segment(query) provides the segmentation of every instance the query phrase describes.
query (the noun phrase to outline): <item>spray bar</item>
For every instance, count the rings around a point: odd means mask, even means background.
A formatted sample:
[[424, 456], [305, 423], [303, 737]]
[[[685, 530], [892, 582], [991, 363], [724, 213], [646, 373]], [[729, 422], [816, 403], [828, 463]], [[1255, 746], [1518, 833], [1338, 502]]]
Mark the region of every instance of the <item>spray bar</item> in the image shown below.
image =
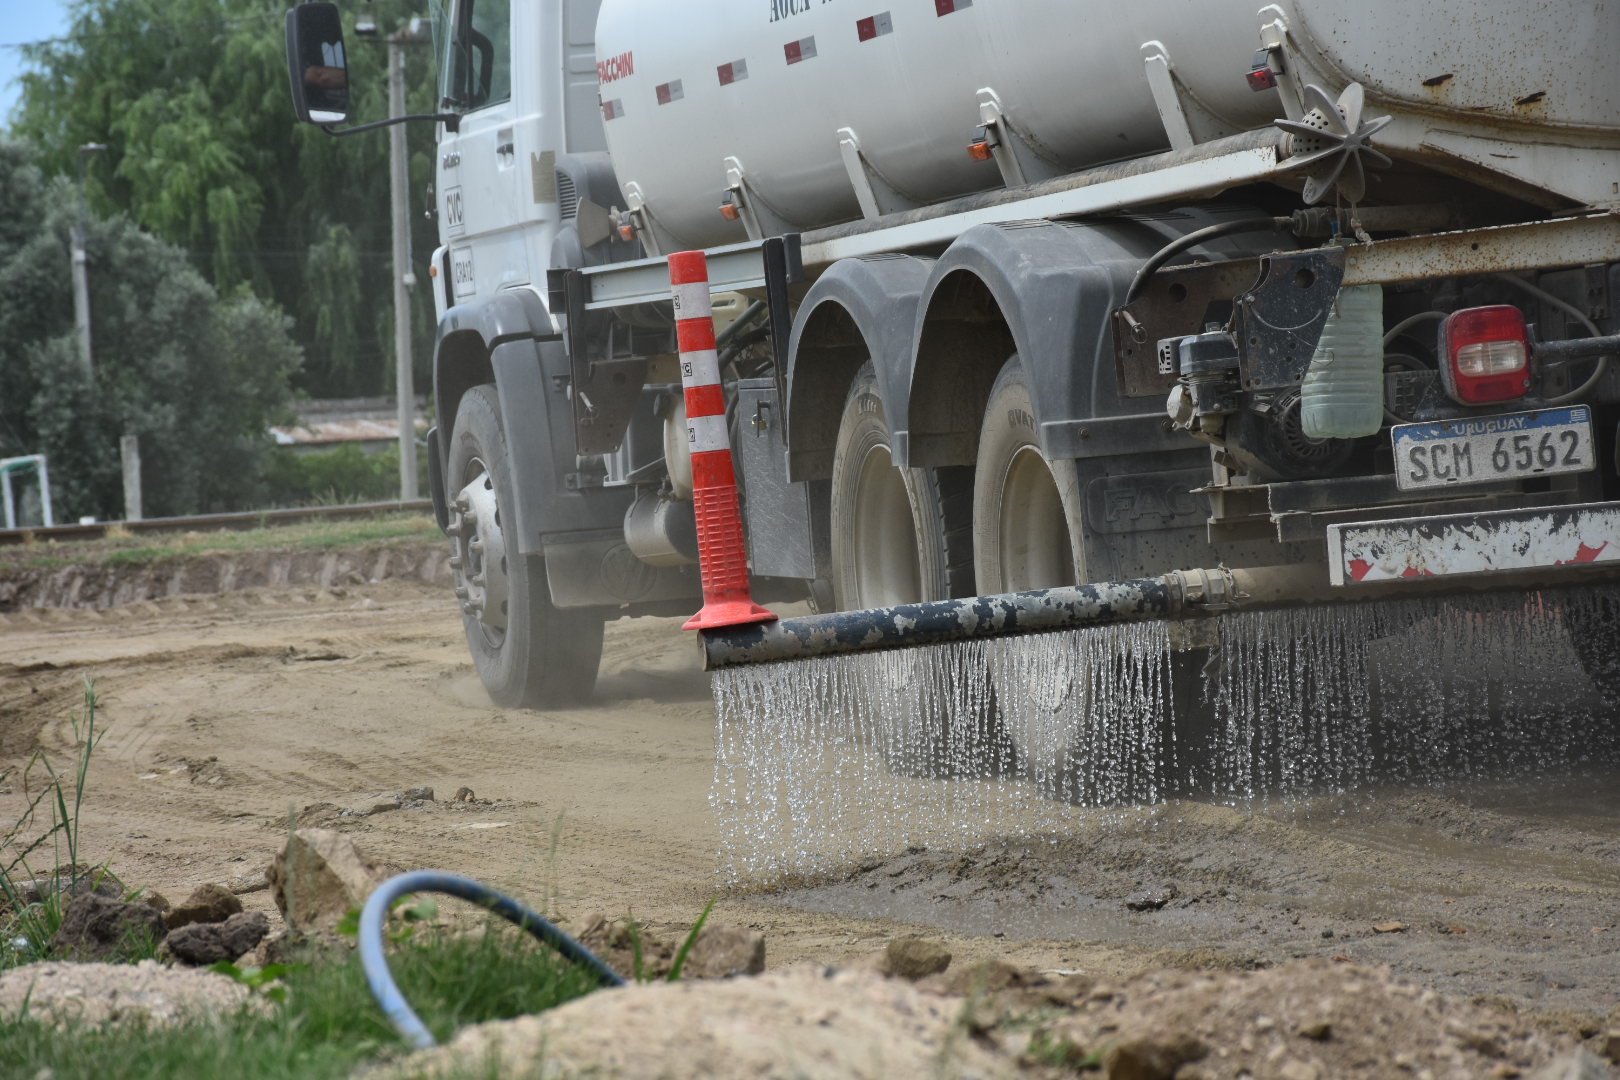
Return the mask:
[[709, 671], [733, 666], [1011, 635], [1181, 617], [1191, 609], [1222, 610], [1234, 603], [1235, 581], [1230, 571], [1222, 570], [1176, 572], [1162, 577], [904, 605], [870, 610], [817, 615], [702, 632], [705, 666]]
[[1329, 602], [1348, 602], [1387, 597], [1572, 586], [1615, 579], [1614, 564], [1531, 568], [1482, 576], [1382, 582], [1349, 590], [1330, 585], [1320, 566], [1300, 564], [1258, 568], [1177, 571], [1158, 577], [792, 618], [770, 623], [703, 630], [701, 634], [705, 670], [799, 659], [1163, 619], [1173, 620], [1215, 615], [1231, 610], [1287, 607]]

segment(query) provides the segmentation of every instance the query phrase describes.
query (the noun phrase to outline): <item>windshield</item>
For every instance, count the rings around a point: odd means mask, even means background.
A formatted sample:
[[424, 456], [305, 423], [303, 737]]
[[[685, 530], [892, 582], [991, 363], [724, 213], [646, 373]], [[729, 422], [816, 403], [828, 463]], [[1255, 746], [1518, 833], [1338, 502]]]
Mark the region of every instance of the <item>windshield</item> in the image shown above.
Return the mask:
[[[511, 95], [510, 74], [510, 0], [462, 0], [452, 16], [447, 16], [442, 0], [434, 0], [432, 16], [435, 24], [435, 36], [440, 40], [448, 39], [447, 61], [442, 67], [441, 98], [444, 107], [466, 112], [509, 100]], [[447, 29], [444, 39], [438, 36]]]

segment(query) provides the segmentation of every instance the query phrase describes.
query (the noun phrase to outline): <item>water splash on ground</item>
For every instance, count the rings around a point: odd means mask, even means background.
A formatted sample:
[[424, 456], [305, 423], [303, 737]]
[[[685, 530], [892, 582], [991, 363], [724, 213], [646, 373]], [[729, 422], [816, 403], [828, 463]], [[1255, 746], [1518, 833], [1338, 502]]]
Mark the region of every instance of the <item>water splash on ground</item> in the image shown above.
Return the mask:
[[1225, 615], [1215, 622], [1208, 651], [1173, 653], [1167, 624], [1144, 623], [727, 669], [713, 678], [718, 723], [713, 804], [720, 822], [722, 873], [739, 885], [812, 879], [914, 848], [960, 850], [993, 838], [1059, 835], [1086, 808], [1151, 806], [1176, 795], [1239, 802], [1307, 792], [1352, 791], [1380, 782], [1484, 777], [1616, 757], [1617, 727], [1607, 702], [1620, 684], [1620, 589], [1603, 587], [1445, 599], [1413, 598]]

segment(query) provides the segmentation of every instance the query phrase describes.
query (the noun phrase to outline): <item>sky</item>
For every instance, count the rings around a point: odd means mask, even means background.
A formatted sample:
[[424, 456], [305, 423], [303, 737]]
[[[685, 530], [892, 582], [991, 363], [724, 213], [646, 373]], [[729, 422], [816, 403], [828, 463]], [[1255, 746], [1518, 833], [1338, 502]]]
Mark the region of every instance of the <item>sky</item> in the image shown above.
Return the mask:
[[58, 37], [65, 33], [69, 25], [68, 0], [0, 0], [0, 127], [9, 126], [10, 117], [17, 100], [19, 87], [13, 82], [23, 69], [20, 50], [6, 46]]

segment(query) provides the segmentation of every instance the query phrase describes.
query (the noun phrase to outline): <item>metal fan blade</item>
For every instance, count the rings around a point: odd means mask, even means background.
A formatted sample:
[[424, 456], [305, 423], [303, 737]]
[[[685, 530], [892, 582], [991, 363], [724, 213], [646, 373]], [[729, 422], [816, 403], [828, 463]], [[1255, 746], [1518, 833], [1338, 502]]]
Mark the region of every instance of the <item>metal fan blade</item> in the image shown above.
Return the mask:
[[1346, 156], [1341, 153], [1333, 158], [1326, 168], [1320, 170], [1308, 177], [1304, 189], [1304, 197], [1307, 204], [1313, 204], [1320, 201], [1328, 195], [1344, 169]]
[[1325, 138], [1337, 142], [1338, 137], [1302, 122], [1285, 119], [1278, 119], [1273, 122], [1277, 128], [1298, 136], [1306, 138]]
[[1304, 95], [1308, 106], [1320, 111], [1326, 119], [1337, 125], [1342, 134], [1353, 134], [1352, 129], [1347, 128], [1344, 123], [1344, 118], [1340, 112], [1337, 104], [1324, 89], [1315, 84], [1307, 84]]
[[1356, 154], [1348, 154], [1345, 159], [1338, 183], [1339, 194], [1345, 201], [1354, 204], [1359, 203], [1365, 195], [1367, 186], [1366, 177], [1360, 155]]
[[1342, 144], [1337, 143], [1326, 148], [1288, 159], [1290, 166], [1297, 170], [1303, 170], [1343, 154], [1344, 150]]
[[1345, 124], [1346, 133], [1360, 133], [1365, 97], [1364, 89], [1360, 83], [1353, 82], [1348, 85], [1340, 96], [1337, 105]]

